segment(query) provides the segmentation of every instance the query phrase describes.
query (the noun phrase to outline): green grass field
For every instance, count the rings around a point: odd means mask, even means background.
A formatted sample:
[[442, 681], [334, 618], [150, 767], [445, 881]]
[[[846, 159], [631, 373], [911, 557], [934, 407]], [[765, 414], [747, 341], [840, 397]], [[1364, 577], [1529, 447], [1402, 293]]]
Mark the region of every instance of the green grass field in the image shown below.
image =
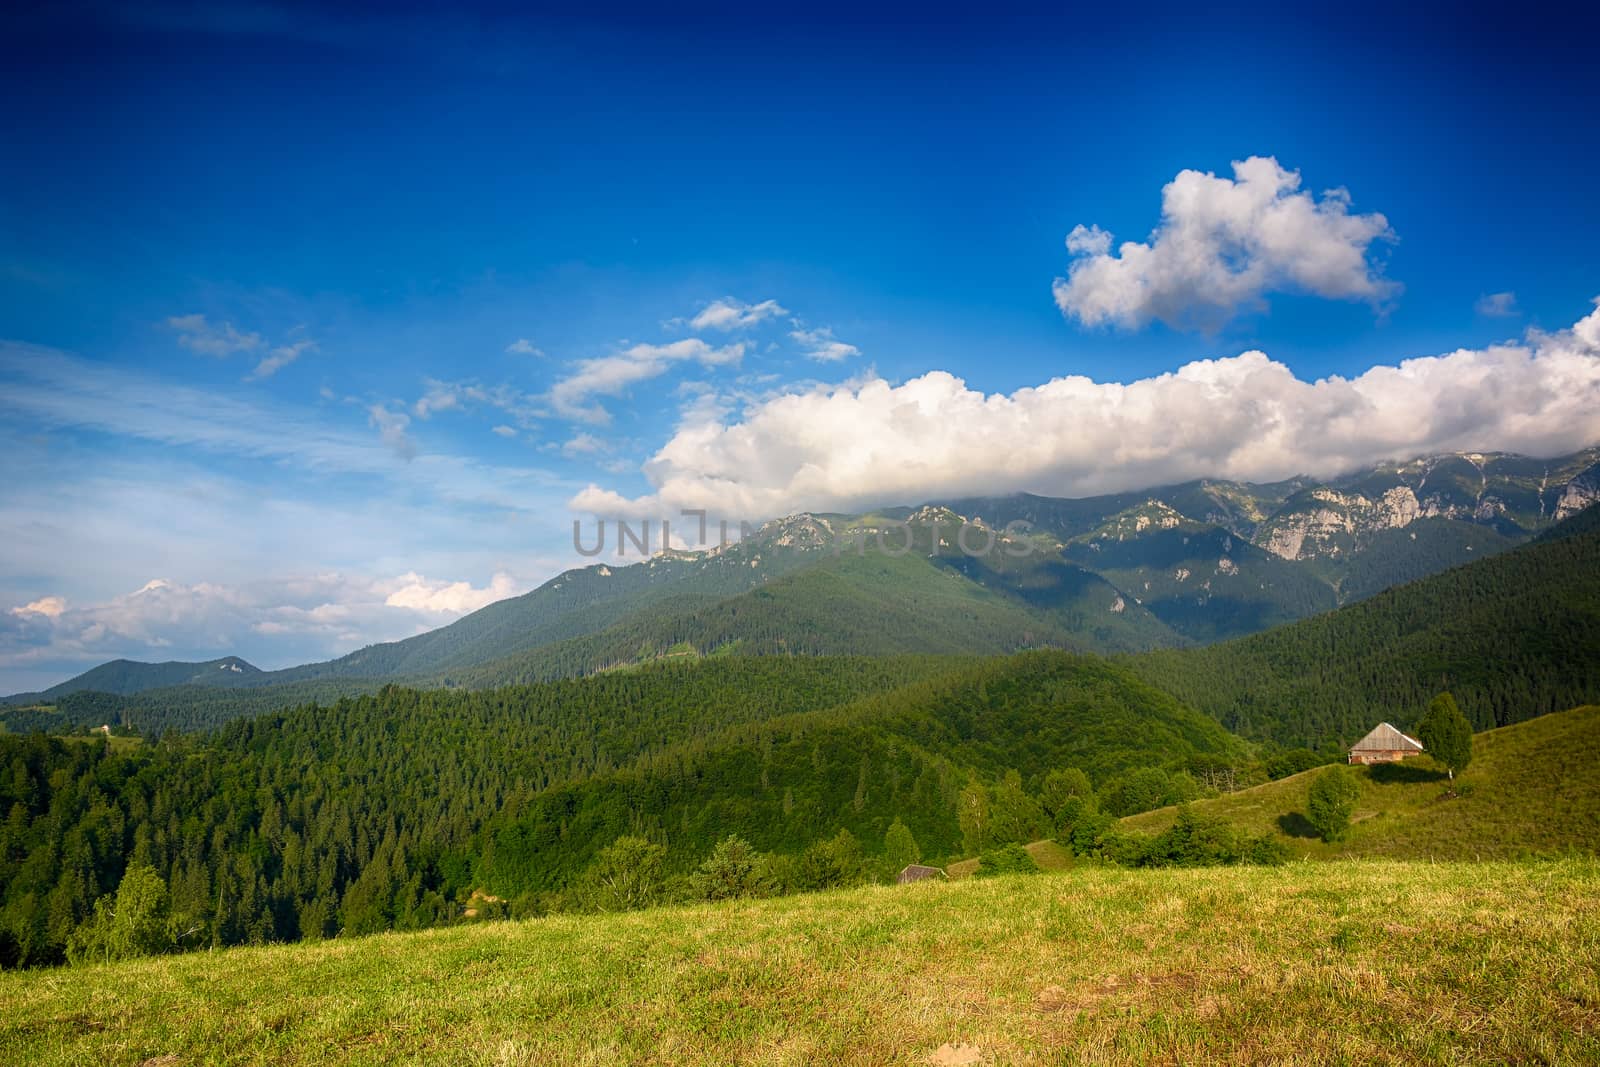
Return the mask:
[[[1254, 833], [1272, 832], [1280, 836], [1295, 853], [1313, 858], [1360, 856], [1464, 860], [1559, 854], [1566, 851], [1600, 852], [1600, 706], [1588, 706], [1545, 716], [1475, 735], [1473, 763], [1456, 780], [1457, 797], [1444, 799], [1445, 775], [1426, 757], [1413, 757], [1398, 765], [1355, 768], [1362, 790], [1349, 839], [1331, 846], [1314, 837], [1304, 820], [1309, 784], [1316, 770], [1193, 805], [1194, 809], [1223, 817]], [[1169, 807], [1120, 820], [1123, 828], [1155, 834], [1172, 823], [1175, 811]]]
[[1600, 864], [1575, 859], [1524, 864], [1296, 863], [1279, 868], [1136, 871], [1081, 866], [1063, 872], [890, 887], [592, 917], [564, 916], [296, 946], [248, 948], [85, 968], [0, 974], [0, 1059], [24, 1064], [129, 1063], [799, 1064], [1110, 1063], [1582, 1063], [1600, 1060]]

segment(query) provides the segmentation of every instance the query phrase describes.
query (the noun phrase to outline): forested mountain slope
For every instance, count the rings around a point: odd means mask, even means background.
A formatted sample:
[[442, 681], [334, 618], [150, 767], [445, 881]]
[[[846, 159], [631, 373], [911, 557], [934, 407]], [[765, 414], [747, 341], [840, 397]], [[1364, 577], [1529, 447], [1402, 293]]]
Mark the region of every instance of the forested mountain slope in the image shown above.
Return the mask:
[[204, 662], [180, 662], [146, 663], [127, 660], [116, 660], [101, 665], [41, 692], [18, 694], [9, 698], [10, 702], [22, 704], [49, 703], [67, 694], [80, 691], [127, 695], [152, 689], [184, 685], [223, 686], [250, 679], [264, 673], [244, 660], [231, 656]]
[[1450, 689], [1477, 730], [1487, 729], [1600, 699], [1600, 509], [1588, 509], [1561, 523], [1533, 544], [1385, 592], [1331, 613], [1243, 639], [1198, 649], [1149, 653], [1127, 661], [1139, 676], [1211, 715], [1241, 736], [1315, 748], [1324, 742], [1350, 743], [1383, 719], [1405, 727], [1415, 722], [1435, 692]]
[[[188, 945], [316, 937], [451, 920], [475, 888], [527, 900], [530, 908], [572, 883], [604, 847], [623, 834], [642, 834], [665, 846], [668, 867], [686, 872], [730, 831], [791, 857], [849, 831], [852, 848], [879, 854], [891, 822], [901, 818], [931, 857], [995, 838], [1003, 824], [1014, 841], [1042, 833], [1042, 813], [1032, 795], [1043, 772], [1071, 764], [1100, 782], [1136, 767], [1181, 767], [1196, 756], [1225, 762], [1242, 756], [1241, 746], [1215, 723], [1104, 661], [1057, 652], [961, 664], [929, 659], [733, 658], [653, 667], [549, 685], [482, 692], [423, 692], [401, 689], [236, 723], [213, 735], [173, 735], [119, 752], [99, 740], [0, 736], [0, 807], [10, 813], [0, 833], [0, 952], [9, 963], [53, 960], [102, 894], [113, 891], [129, 863], [150, 864], [170, 886], [174, 908], [196, 932]], [[827, 874], [800, 863], [789, 876], [797, 887], [826, 883]], [[982, 816], [963, 821], [963, 801]]]
[[897, 557], [872, 552], [828, 558], [740, 596], [712, 601], [688, 597], [666, 602], [599, 633], [453, 674], [451, 681], [472, 686], [545, 680], [666, 655], [743, 654], [999, 654], [1040, 646], [1089, 650], [1126, 650], [1146, 648], [1178, 640], [1160, 622], [1131, 604], [1117, 610], [1118, 592], [1099, 578], [1059, 564], [1049, 586], [1054, 598], [1046, 602], [1040, 588], [1006, 588], [1002, 579], [979, 584], [959, 562], [916, 554]]

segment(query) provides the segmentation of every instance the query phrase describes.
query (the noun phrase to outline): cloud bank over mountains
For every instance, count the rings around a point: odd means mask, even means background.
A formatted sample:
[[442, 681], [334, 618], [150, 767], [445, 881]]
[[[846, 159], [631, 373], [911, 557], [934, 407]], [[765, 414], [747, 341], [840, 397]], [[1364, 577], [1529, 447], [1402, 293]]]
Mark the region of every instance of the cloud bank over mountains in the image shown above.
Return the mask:
[[1008, 394], [985, 394], [946, 372], [934, 371], [895, 385], [880, 378], [781, 396], [752, 405], [736, 421], [711, 418], [685, 423], [643, 468], [654, 491], [632, 498], [593, 484], [571, 499], [573, 510], [605, 516], [674, 516], [681, 508], [706, 508], [716, 514], [754, 519], [807, 510], [848, 510], [951, 496], [1026, 492], [1069, 497], [1128, 490], [1204, 477], [1262, 481], [1302, 474], [1327, 477], [1382, 460], [1450, 450], [1501, 450], [1537, 455], [1564, 454], [1600, 441], [1600, 309], [1563, 331], [1529, 333], [1523, 341], [1374, 366], [1358, 376], [1306, 380], [1260, 351], [1190, 363], [1171, 373], [1121, 384], [1068, 376]]

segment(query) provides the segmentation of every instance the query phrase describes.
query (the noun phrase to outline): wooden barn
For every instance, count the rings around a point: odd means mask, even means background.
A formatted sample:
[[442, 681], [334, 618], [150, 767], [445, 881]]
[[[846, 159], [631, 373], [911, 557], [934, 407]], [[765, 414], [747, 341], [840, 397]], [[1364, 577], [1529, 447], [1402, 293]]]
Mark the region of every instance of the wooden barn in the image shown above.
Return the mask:
[[1349, 764], [1368, 764], [1394, 762], [1424, 751], [1423, 745], [1415, 739], [1405, 734], [1389, 723], [1382, 722], [1351, 748], [1349, 755]]
[[946, 872], [941, 868], [917, 864], [912, 864], [905, 867], [897, 876], [897, 883], [906, 884], [934, 878], [947, 879]]

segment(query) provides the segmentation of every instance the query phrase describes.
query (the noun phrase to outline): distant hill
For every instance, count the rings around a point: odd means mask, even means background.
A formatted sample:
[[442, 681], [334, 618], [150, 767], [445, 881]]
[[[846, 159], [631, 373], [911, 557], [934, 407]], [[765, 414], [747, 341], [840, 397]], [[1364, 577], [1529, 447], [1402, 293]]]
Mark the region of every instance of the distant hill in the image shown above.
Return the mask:
[[242, 659], [231, 656], [204, 662], [180, 662], [146, 663], [123, 659], [108, 662], [41, 692], [18, 694], [7, 699], [10, 704], [49, 703], [68, 693], [86, 691], [125, 695], [162, 687], [185, 685], [233, 685], [265, 673]]
[[[1311, 835], [1304, 819], [1309, 784], [1319, 769], [1193, 805], [1197, 810], [1224, 818], [1254, 834], [1273, 833], [1296, 853], [1319, 859], [1351, 856], [1449, 860], [1503, 859], [1570, 851], [1600, 853], [1600, 706], [1588, 706], [1555, 713], [1475, 735], [1473, 762], [1455, 781], [1459, 797], [1443, 800], [1444, 774], [1426, 756], [1410, 758], [1399, 764], [1351, 768], [1362, 788], [1349, 839], [1331, 845]], [[1121, 819], [1123, 828], [1156, 834], [1171, 824], [1176, 809], [1167, 808]]]
[[1138, 650], [1182, 641], [1150, 613], [1124, 601], [1116, 589], [1100, 577], [1054, 560], [1038, 559], [1034, 567], [1001, 572], [993, 564], [950, 553], [931, 557], [920, 552], [900, 557], [848, 553], [826, 558], [738, 596], [721, 599], [683, 597], [661, 601], [600, 632], [451, 674], [451, 682], [473, 686], [539, 681], [663, 657], [735, 653], [743, 655], [800, 654], [806, 655], [999, 654], [1043, 646], [1091, 651]]
[[1435, 692], [1450, 689], [1478, 730], [1512, 723], [1600, 698], [1600, 511], [1592, 508], [1567, 518], [1532, 544], [1396, 588], [1340, 610], [1249, 637], [1198, 649], [1150, 652], [1127, 661], [1139, 676], [1211, 715], [1241, 736], [1309, 747], [1349, 743], [1383, 719], [1404, 727], [1414, 724]]

